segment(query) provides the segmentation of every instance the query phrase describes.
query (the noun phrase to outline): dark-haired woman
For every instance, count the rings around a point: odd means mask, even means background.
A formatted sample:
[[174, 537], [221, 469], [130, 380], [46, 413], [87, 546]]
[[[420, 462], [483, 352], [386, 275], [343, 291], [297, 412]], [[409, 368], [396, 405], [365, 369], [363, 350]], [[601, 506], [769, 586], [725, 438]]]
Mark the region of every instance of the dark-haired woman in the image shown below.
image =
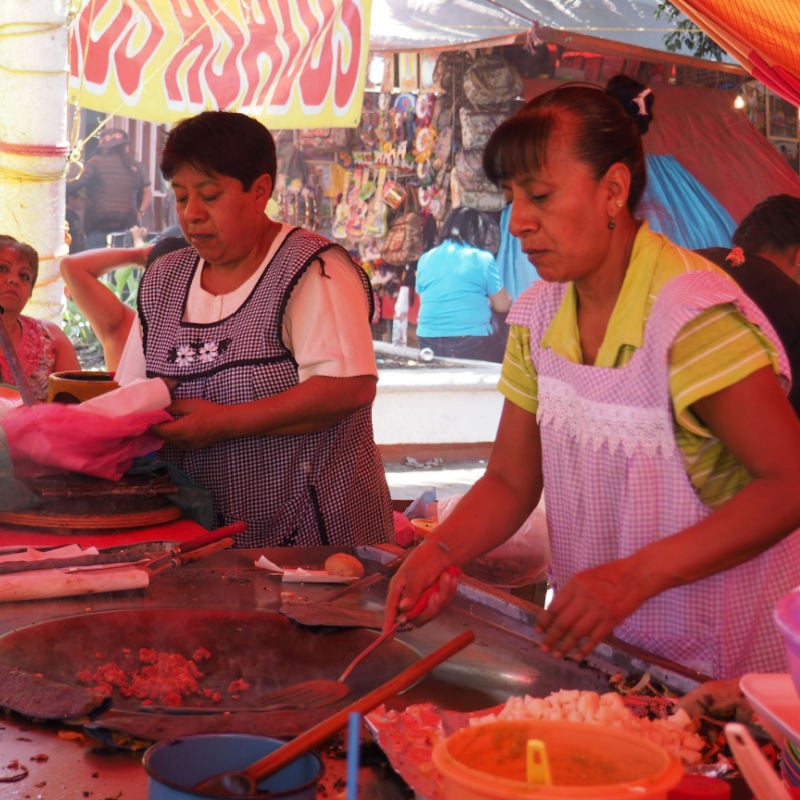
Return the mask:
[[[272, 220], [265, 213], [276, 178], [276, 151], [271, 133], [257, 120], [240, 112], [208, 111], [182, 121], [169, 132], [162, 155], [161, 170], [173, 189], [180, 227], [189, 246], [161, 256], [144, 273], [137, 297], [141, 335], [128, 341], [120, 363], [135, 364], [135, 346], [147, 377], [161, 377], [178, 385], [170, 411], [176, 418], [153, 429], [166, 443], [160, 454], [212, 494], [218, 525], [244, 520], [249, 529], [236, 539], [239, 546], [353, 545], [392, 541], [394, 533], [390, 498], [383, 465], [373, 434], [371, 410], [376, 391], [377, 371], [371, 335], [372, 291], [366, 274], [341, 247], [315, 233]], [[119, 383], [146, 376], [118, 369]]]
[[[80, 369], [79, 361], [73, 345], [61, 329], [54, 323], [23, 315], [22, 311], [30, 299], [38, 274], [38, 253], [32, 246], [7, 235], [0, 235], [0, 305], [3, 311], [1, 323], [5, 326], [10, 341], [16, 350], [23, 372], [36, 399], [43, 401], [47, 399], [49, 373], [56, 371]], [[4, 353], [0, 350], [0, 381], [10, 385], [17, 385]]]
[[422, 621], [439, 612], [455, 591], [453, 578], [444, 571], [500, 544], [517, 529], [545, 492], [552, 553], [553, 601], [538, 621], [545, 649], [584, 656], [612, 632], [624, 641], [714, 677], [786, 670], [785, 652], [771, 615], [777, 598], [797, 585], [800, 565], [800, 425], [785, 397], [787, 361], [766, 318], [730, 278], [704, 259], [669, 242], [637, 217], [636, 209], [647, 181], [640, 132], [618, 103], [599, 87], [565, 86], [539, 96], [495, 130], [484, 153], [484, 171], [512, 198], [510, 228], [543, 279], [524, 292], [508, 316], [511, 329], [500, 385], [506, 399], [487, 472], [394, 577], [387, 600], [387, 625], [439, 581]]
[[770, 196], [756, 205], [742, 220], [733, 235], [734, 248], [714, 247], [698, 250], [699, 253], [724, 269], [765, 313], [775, 329], [787, 353], [793, 381], [788, 398], [800, 419], [800, 197], [782, 194]]
[[493, 334], [492, 311], [504, 316], [511, 306], [511, 299], [505, 288], [493, 254], [488, 249], [489, 220], [481, 211], [466, 207], [460, 207], [451, 211], [441, 228], [438, 245], [422, 255], [417, 264], [416, 287], [421, 303], [416, 332], [420, 348], [430, 348], [436, 356], [495, 361], [502, 361], [504, 342]]

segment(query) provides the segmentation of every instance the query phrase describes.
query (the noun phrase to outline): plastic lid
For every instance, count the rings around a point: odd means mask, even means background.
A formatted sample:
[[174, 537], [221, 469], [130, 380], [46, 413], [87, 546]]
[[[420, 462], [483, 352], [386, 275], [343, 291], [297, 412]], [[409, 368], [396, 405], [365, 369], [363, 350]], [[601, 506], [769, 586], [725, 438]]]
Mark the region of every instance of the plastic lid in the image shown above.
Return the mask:
[[699, 775], [685, 775], [677, 785], [667, 793], [667, 800], [731, 800], [731, 786], [723, 779]]

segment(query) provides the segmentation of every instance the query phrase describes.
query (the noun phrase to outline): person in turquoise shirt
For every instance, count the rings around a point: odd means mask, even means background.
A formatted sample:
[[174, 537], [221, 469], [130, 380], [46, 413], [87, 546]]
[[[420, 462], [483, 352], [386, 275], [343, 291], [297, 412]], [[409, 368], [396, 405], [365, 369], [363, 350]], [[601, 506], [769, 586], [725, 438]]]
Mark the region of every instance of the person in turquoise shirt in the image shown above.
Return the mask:
[[416, 289], [421, 299], [417, 330], [420, 348], [430, 348], [436, 356], [496, 361], [503, 361], [504, 337], [493, 334], [492, 311], [502, 316], [509, 311], [511, 301], [493, 254], [486, 247], [490, 220], [480, 211], [464, 206], [453, 210], [444, 221], [437, 246], [422, 255], [417, 266]]

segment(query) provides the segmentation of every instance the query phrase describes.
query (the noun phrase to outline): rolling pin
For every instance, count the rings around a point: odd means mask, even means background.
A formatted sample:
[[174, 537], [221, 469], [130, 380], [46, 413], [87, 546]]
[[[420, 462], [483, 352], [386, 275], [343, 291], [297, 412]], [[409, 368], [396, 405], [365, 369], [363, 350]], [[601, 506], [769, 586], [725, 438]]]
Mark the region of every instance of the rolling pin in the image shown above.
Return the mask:
[[0, 602], [8, 602], [63, 597], [147, 588], [151, 576], [143, 566], [124, 565], [90, 569], [45, 569], [4, 575], [0, 576]]

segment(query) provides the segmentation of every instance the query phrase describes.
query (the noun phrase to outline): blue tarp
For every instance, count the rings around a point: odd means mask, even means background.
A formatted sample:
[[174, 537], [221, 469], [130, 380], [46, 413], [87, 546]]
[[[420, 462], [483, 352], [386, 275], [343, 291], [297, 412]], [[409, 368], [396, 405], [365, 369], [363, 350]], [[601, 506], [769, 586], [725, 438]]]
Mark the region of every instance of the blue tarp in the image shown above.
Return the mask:
[[712, 247], [727, 247], [731, 245], [731, 238], [736, 226], [730, 214], [690, 172], [684, 168], [673, 155], [646, 155], [648, 174], [647, 189], [638, 213], [647, 219], [652, 229], [662, 233], [675, 243], [689, 249]]

